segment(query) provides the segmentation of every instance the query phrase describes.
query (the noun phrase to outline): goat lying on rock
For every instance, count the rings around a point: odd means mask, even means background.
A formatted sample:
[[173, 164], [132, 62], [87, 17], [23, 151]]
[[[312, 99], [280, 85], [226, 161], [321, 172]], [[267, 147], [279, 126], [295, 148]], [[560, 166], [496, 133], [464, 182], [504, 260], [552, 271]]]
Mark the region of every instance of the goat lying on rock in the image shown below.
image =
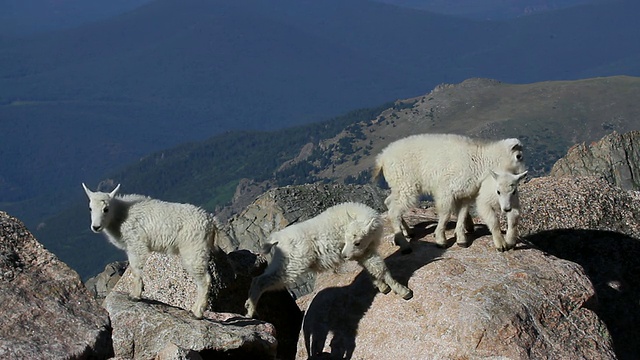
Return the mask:
[[88, 197], [91, 214], [91, 230], [96, 233], [104, 232], [111, 243], [126, 252], [134, 282], [129, 296], [133, 299], [140, 299], [143, 291], [142, 271], [150, 251], [171, 254], [179, 254], [185, 269], [193, 278], [197, 287], [197, 298], [191, 310], [195, 318], [201, 318], [207, 306], [209, 289], [212, 281], [208, 268], [210, 254], [213, 248], [216, 231], [213, 216], [202, 209], [193, 205], [166, 202], [139, 195], [116, 195], [120, 184], [111, 193], [93, 192], [82, 184]]
[[298, 277], [309, 272], [320, 272], [336, 268], [346, 260], [354, 260], [364, 267], [372, 277], [375, 285], [381, 293], [387, 293], [392, 290], [408, 301], [413, 295], [413, 291], [394, 280], [383, 260], [377, 252], [383, 233], [383, 222], [379, 214], [373, 209], [363, 204], [348, 202], [331, 207], [314, 218], [290, 226], [271, 234], [265, 245], [265, 252], [274, 249], [272, 260], [262, 275], [253, 279], [246, 304], [247, 316], [254, 317], [259, 298], [266, 291], [280, 289], [293, 284]]
[[391, 189], [391, 193], [385, 200], [395, 235], [395, 242], [400, 246], [403, 253], [411, 252], [407, 238], [411, 236], [411, 231], [402, 219], [402, 214], [410, 208], [416, 206], [421, 195], [433, 195], [439, 219], [435, 232], [436, 243], [440, 246], [446, 246], [445, 228], [452, 212], [459, 211], [458, 222], [455, 230], [457, 241], [462, 244], [466, 243], [465, 229], [473, 225], [468, 218], [468, 203], [472, 203], [478, 195], [482, 182], [491, 170], [513, 173], [520, 173], [524, 171], [524, 165], [521, 142], [514, 138], [490, 142], [473, 139], [464, 136], [451, 134], [422, 134], [407, 137], [396, 141], [387, 146], [377, 157], [373, 175], [374, 179], [382, 174]]

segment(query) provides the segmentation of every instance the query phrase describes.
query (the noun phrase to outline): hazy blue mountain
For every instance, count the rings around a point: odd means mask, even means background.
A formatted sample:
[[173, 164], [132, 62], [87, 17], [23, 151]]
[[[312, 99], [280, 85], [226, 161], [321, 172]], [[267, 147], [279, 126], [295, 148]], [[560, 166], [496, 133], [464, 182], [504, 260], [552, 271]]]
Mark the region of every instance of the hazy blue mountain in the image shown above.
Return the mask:
[[136, 8], [153, 0], [59, 0], [55, 1], [47, 0], [0, 0], [0, 34], [25, 34], [74, 27], [85, 23], [103, 20]]
[[441, 82], [455, 83], [471, 77], [485, 77], [517, 83], [623, 74], [640, 76], [640, 27], [635, 16], [640, 12], [640, 2], [632, 1], [577, 7], [506, 21], [475, 21], [363, 0], [233, 0], [157, 0], [111, 19], [58, 32], [18, 38], [0, 37], [0, 196], [0, 206], [34, 225], [66, 199], [65, 194], [77, 192], [80, 182], [96, 182], [107, 174], [154, 151], [240, 129], [253, 130], [277, 129], [323, 120], [347, 111], [422, 94]]
[[[153, 0], [59, 0], [55, 1], [45, 0], [0, 0], [0, 34], [26, 34], [75, 27], [85, 23], [100, 21], [108, 18], [134, 9]], [[381, 2], [411, 8], [430, 11], [438, 13], [480, 19], [505, 19], [560, 9], [583, 4], [611, 1], [617, 0], [487, 0], [480, 1], [474, 0], [374, 0]]]
[[445, 14], [470, 18], [484, 20], [490, 19], [493, 20], [508, 19], [525, 16], [582, 5], [609, 2], [613, 2], [617, 0], [484, 0], [482, 1], [474, 0], [375, 0], [381, 2], [399, 6]]

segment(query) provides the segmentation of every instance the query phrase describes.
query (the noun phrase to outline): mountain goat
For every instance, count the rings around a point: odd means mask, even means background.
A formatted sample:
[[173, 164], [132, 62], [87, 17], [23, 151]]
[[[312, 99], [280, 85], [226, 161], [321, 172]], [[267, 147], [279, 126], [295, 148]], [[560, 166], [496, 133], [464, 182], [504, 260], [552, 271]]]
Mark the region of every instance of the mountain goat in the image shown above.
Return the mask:
[[380, 292], [387, 293], [392, 290], [407, 300], [413, 296], [412, 291], [399, 283], [392, 277], [383, 260], [377, 252], [383, 233], [383, 221], [375, 210], [363, 204], [347, 202], [329, 208], [315, 217], [290, 226], [271, 234], [264, 248], [267, 252], [274, 248], [272, 260], [262, 275], [253, 279], [249, 293], [249, 297], [245, 304], [248, 316], [253, 318], [259, 298], [266, 291], [280, 289], [293, 284], [298, 277], [308, 272], [320, 272], [336, 268], [346, 260], [355, 260], [371, 274], [374, 284]]
[[130, 294], [131, 299], [140, 299], [143, 291], [142, 271], [150, 252], [156, 252], [180, 255], [184, 268], [193, 278], [197, 287], [197, 296], [191, 311], [196, 318], [201, 318], [207, 306], [209, 289], [212, 281], [208, 268], [210, 253], [213, 249], [216, 232], [213, 216], [195, 205], [165, 202], [140, 195], [116, 195], [121, 185], [118, 185], [111, 193], [93, 192], [83, 183], [82, 185], [89, 199], [89, 206], [91, 213], [91, 230], [96, 233], [103, 232], [111, 243], [126, 252], [133, 277], [133, 284]]
[[521, 141], [514, 138], [490, 142], [453, 134], [423, 134], [406, 137], [391, 143], [377, 156], [373, 174], [374, 179], [383, 175], [392, 192], [385, 200], [395, 236], [395, 242], [400, 246], [403, 254], [411, 251], [407, 238], [411, 235], [411, 231], [402, 218], [402, 214], [408, 209], [417, 205], [420, 195], [433, 195], [439, 219], [435, 232], [436, 243], [440, 246], [446, 246], [445, 228], [453, 211], [458, 211], [458, 220], [455, 231], [457, 243], [463, 245], [467, 243], [465, 229], [472, 230], [473, 224], [468, 214], [468, 204], [473, 202], [477, 196], [483, 179], [487, 176], [490, 170], [518, 173], [524, 172], [524, 164]]
[[[517, 227], [520, 215], [519, 198], [517, 190], [518, 184], [526, 175], [526, 171], [519, 174], [513, 174], [506, 172], [498, 172], [490, 171], [490, 175], [483, 180], [475, 203], [478, 214], [483, 220], [491, 232], [496, 249], [503, 251], [514, 247], [516, 243], [518, 234]], [[506, 213], [507, 225], [506, 240], [501, 231], [498, 213]]]

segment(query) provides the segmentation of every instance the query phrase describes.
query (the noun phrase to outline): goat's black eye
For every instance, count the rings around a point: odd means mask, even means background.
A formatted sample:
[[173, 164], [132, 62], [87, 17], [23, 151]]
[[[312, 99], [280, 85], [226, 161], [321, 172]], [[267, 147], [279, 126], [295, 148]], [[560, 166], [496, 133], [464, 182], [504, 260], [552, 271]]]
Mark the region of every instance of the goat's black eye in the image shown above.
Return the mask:
[[354, 246], [359, 247], [360, 245], [360, 241], [358, 241], [354, 243]]
[[521, 154], [517, 154], [516, 157], [517, 160], [521, 160], [522, 159], [522, 155]]
[[499, 195], [502, 193], [498, 190], [497, 189], [497, 194]]
[[103, 210], [103, 213], [108, 213], [109, 212], [109, 208], [107, 207], [106, 206]]

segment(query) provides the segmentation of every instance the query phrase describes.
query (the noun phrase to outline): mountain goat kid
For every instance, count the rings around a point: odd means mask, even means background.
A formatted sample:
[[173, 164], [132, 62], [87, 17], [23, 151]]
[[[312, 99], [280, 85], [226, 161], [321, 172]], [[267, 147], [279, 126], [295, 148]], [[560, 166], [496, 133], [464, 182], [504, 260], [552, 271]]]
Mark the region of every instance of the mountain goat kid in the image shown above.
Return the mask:
[[249, 297], [245, 304], [248, 317], [254, 317], [258, 300], [265, 291], [281, 289], [293, 284], [298, 277], [309, 272], [320, 272], [336, 268], [347, 260], [354, 260], [367, 270], [379, 291], [385, 294], [392, 290], [406, 300], [412, 298], [413, 292], [393, 279], [383, 260], [377, 252], [383, 233], [383, 221], [376, 211], [364, 204], [347, 202], [329, 208], [315, 217], [290, 226], [271, 234], [263, 249], [267, 252], [275, 249], [270, 263], [263, 274], [253, 279], [249, 293]]
[[201, 318], [207, 306], [209, 289], [212, 281], [208, 268], [210, 253], [213, 249], [216, 232], [213, 216], [195, 205], [165, 202], [140, 195], [116, 195], [121, 185], [118, 185], [111, 193], [93, 192], [83, 183], [82, 185], [88, 197], [91, 214], [91, 230], [96, 233], [103, 232], [111, 243], [126, 252], [133, 277], [133, 284], [130, 294], [131, 299], [140, 300], [143, 290], [142, 270], [150, 252], [156, 252], [180, 255], [184, 268], [193, 278], [197, 287], [197, 297], [191, 311], [196, 318]]
[[[408, 209], [417, 205], [421, 195], [433, 195], [439, 219], [435, 232], [436, 243], [443, 248], [446, 244], [445, 227], [453, 212], [459, 212], [455, 231], [457, 243], [463, 247], [467, 244], [465, 229], [472, 231], [473, 223], [468, 215], [468, 205], [473, 202], [478, 195], [482, 182], [491, 170], [513, 173], [520, 173], [524, 171], [524, 165], [521, 141], [514, 138], [490, 142], [453, 134], [422, 134], [407, 137], [391, 143], [377, 156], [373, 174], [374, 179], [383, 175], [391, 190], [391, 194], [385, 200], [395, 235], [395, 242], [400, 246], [403, 253], [412, 252], [407, 238], [411, 236], [411, 231], [402, 218], [402, 214]], [[497, 247], [501, 252], [508, 249], [503, 247]]]
[[[514, 247], [517, 241], [518, 232], [517, 229], [520, 213], [519, 198], [517, 189], [519, 181], [526, 176], [527, 172], [517, 174], [513, 174], [506, 172], [498, 172], [490, 171], [490, 175], [483, 180], [475, 203], [478, 214], [483, 220], [491, 232], [496, 249], [503, 251]], [[506, 238], [502, 235], [498, 213], [506, 213], [507, 223], [507, 227]]]

